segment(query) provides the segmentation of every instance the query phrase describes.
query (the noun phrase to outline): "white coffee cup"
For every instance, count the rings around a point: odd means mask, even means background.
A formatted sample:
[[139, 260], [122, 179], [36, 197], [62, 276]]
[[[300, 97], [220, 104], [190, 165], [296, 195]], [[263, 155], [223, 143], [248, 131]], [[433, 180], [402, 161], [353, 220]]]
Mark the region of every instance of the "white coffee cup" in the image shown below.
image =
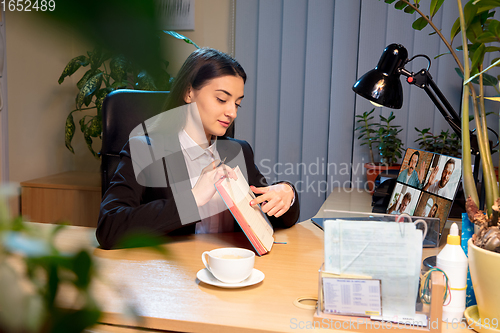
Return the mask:
[[220, 248], [209, 251], [205, 251], [202, 255], [202, 260], [205, 266], [212, 274], [216, 278], [220, 281], [226, 283], [238, 283], [248, 278], [252, 272], [255, 260], [255, 253], [249, 250], [240, 248]]

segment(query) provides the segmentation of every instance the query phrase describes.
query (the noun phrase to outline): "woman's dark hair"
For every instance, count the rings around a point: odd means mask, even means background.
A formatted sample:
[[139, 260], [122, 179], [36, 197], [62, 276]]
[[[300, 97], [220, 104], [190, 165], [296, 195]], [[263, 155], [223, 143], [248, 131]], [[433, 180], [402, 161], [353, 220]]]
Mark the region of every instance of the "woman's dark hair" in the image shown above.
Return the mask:
[[[432, 206], [430, 211], [429, 212], [428, 217], [435, 217], [439, 208], [438, 204], [436, 203], [435, 202], [433, 206]], [[432, 210], [435, 206], [436, 208], [436, 210], [435, 210], [433, 215], [431, 216], [430, 216], [432, 212]]]
[[190, 54], [179, 71], [176, 77], [168, 98], [166, 102], [164, 110], [172, 109], [185, 104], [184, 98], [189, 88], [200, 89], [212, 79], [228, 75], [237, 76], [241, 77], [245, 83], [246, 79], [246, 73], [239, 63], [229, 55], [223, 52], [210, 48], [201, 48]]

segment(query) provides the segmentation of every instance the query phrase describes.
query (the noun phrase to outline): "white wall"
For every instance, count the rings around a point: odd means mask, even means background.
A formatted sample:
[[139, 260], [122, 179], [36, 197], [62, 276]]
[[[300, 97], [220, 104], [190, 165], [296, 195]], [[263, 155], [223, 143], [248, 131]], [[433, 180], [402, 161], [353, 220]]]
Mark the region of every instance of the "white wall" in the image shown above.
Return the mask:
[[[57, 81], [67, 62], [74, 57], [84, 53], [92, 48], [79, 40], [69, 31], [60, 29], [30, 13], [7, 12], [5, 21], [6, 37], [6, 62], [8, 102], [9, 176], [10, 181], [19, 182], [67, 171], [99, 171], [100, 162], [93, 157], [88, 150], [78, 129], [79, 116], [74, 118], [77, 128], [73, 141], [75, 156], [64, 147], [64, 126], [67, 115], [74, 107], [77, 90], [76, 83], [83, 73], [77, 72], [73, 78], [67, 78], [60, 86]], [[179, 31], [195, 41], [198, 45], [217, 48], [226, 52], [231, 52], [232, 0], [197, 0], [195, 4], [195, 31]], [[175, 48], [174, 59], [169, 55], [170, 65], [169, 72], [174, 75], [186, 57], [194, 50], [193, 46], [169, 37], [164, 37], [165, 49]], [[100, 149], [97, 144], [94, 149]]]
[[98, 171], [99, 164], [87, 150], [80, 135], [75, 135], [75, 155], [69, 152], [64, 146], [64, 127], [67, 114], [75, 107], [76, 87], [77, 77], [68, 79], [60, 86], [57, 81], [67, 62], [74, 57], [85, 52], [87, 48], [76, 40], [70, 31], [58, 29], [51, 24], [30, 13], [9, 12], [6, 15], [5, 25], [6, 29], [6, 55], [8, 78], [7, 82], [9, 127], [9, 180], [18, 182], [71, 170]]
[[[178, 31], [178, 32], [194, 41], [199, 47], [211, 47], [222, 51], [231, 54], [234, 42], [234, 38], [232, 33], [233, 17], [234, 0], [195, 0], [195, 31]], [[169, 72], [171, 75], [175, 75], [188, 55], [195, 49], [193, 46], [182, 41], [177, 40], [169, 36], [162, 37], [162, 44], [166, 54], [166, 58], [170, 61]]]

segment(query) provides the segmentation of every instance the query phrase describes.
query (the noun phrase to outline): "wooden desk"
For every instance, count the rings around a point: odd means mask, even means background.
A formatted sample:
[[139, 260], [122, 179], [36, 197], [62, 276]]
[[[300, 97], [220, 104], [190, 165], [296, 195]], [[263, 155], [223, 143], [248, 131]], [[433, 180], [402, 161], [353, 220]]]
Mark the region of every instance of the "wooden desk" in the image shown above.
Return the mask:
[[362, 190], [358, 189], [351, 189], [335, 188], [328, 197], [323, 204], [315, 216], [316, 217], [320, 218], [329, 216], [324, 212], [325, 209], [330, 210], [336, 210], [354, 212], [371, 212], [372, 208], [371, 204], [372, 198], [371, 194], [367, 191]]
[[21, 211], [23, 216], [30, 220], [39, 222], [50, 223], [56, 223], [65, 221], [73, 225], [96, 227], [99, 211], [101, 198], [100, 173], [74, 172], [66, 172], [23, 182], [20, 184], [22, 189], [21, 200]]
[[[99, 325], [88, 332], [114, 332], [131, 333], [136, 331], [129, 326], [173, 331], [210, 333], [237, 332], [283, 332], [310, 331], [314, 310], [298, 308], [293, 302], [300, 297], [318, 296], [318, 271], [323, 261], [323, 232], [308, 220], [289, 229], [276, 231], [275, 240], [288, 243], [284, 245], [276, 244], [268, 255], [256, 259], [255, 267], [266, 274], [264, 281], [256, 285], [238, 289], [223, 289], [204, 284], [196, 279], [196, 272], [203, 268], [200, 256], [204, 251], [227, 246], [249, 247], [249, 242], [242, 233], [194, 235], [171, 238], [171, 242], [164, 245], [171, 255], [166, 259], [146, 249], [113, 250], [107, 251], [95, 248], [94, 228], [69, 227], [57, 236], [56, 243], [63, 250], [76, 250], [82, 246], [91, 248], [98, 265], [98, 271], [108, 284], [97, 281], [94, 287], [95, 293], [105, 312], [102, 322], [106, 324], [122, 325], [123, 331], [114, 326]], [[133, 303], [144, 320], [138, 323], [121, 315], [127, 301]], [[335, 208], [335, 204], [346, 205], [334, 193], [325, 205]], [[444, 326], [443, 332], [467, 332], [463, 329], [454, 329]], [[437, 254], [438, 249], [424, 249], [425, 255]], [[318, 330], [328, 332], [332, 330]]]
[[[201, 261], [201, 254], [207, 250], [229, 246], [249, 247], [249, 242], [242, 233], [213, 234], [176, 237], [164, 247], [170, 252], [170, 258], [166, 260], [157, 254], [145, 249], [111, 250], [94, 249], [93, 254], [99, 266], [99, 274], [105, 277], [119, 292], [99, 282], [95, 285], [95, 295], [106, 313], [102, 321], [109, 324], [117, 324], [176, 331], [191, 332], [294, 332], [293, 325], [312, 321], [313, 311], [296, 307], [293, 303], [298, 297], [317, 296], [318, 280], [318, 271], [323, 261], [322, 231], [311, 223], [305, 222], [286, 230], [277, 230], [275, 239], [288, 244], [276, 244], [268, 255], [256, 259], [255, 268], [261, 270], [266, 276], [262, 283], [239, 289], [223, 289], [204, 284], [196, 279], [196, 273], [204, 267]], [[57, 243], [62, 250], [75, 250], [80, 246], [92, 246], [93, 228], [69, 227], [58, 236]], [[135, 304], [144, 321], [139, 324], [120, 315], [127, 300]]]

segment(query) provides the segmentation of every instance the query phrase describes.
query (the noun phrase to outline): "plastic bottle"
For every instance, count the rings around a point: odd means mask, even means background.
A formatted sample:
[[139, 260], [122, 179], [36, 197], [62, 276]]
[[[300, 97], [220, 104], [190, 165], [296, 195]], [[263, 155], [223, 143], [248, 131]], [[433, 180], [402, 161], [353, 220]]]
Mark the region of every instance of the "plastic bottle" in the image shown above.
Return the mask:
[[447, 298], [443, 307], [443, 321], [451, 323], [461, 323], [465, 309], [468, 260], [463, 250], [460, 245], [460, 238], [457, 224], [453, 223], [450, 229], [450, 232], [447, 238], [447, 243], [445, 246], [437, 256], [437, 267], [443, 270], [448, 277], [449, 285], [451, 293]]

